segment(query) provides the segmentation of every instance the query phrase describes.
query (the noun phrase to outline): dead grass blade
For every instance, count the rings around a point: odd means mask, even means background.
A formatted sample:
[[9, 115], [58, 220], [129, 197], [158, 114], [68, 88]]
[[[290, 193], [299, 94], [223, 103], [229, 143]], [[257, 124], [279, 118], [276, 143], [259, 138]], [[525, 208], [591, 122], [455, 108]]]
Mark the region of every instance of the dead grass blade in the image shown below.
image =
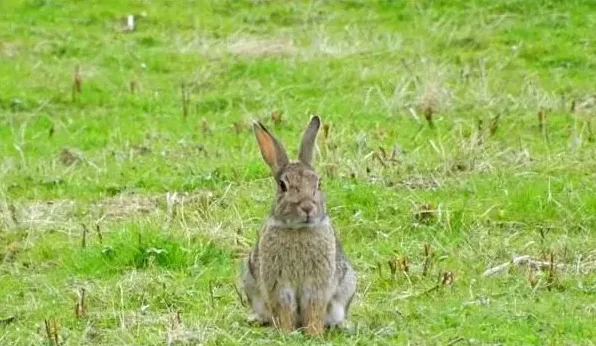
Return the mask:
[[554, 263], [554, 256], [551, 252], [551, 257], [549, 261], [541, 261], [533, 259], [528, 255], [513, 257], [511, 261], [499, 265], [488, 269], [480, 276], [485, 277], [489, 277], [503, 272], [512, 266], [524, 266], [536, 270], [545, 271], [549, 273], [548, 275], [553, 277], [550, 279], [554, 280], [555, 270], [570, 271], [583, 272], [590, 272], [596, 270], [596, 260], [587, 262], [574, 264]]

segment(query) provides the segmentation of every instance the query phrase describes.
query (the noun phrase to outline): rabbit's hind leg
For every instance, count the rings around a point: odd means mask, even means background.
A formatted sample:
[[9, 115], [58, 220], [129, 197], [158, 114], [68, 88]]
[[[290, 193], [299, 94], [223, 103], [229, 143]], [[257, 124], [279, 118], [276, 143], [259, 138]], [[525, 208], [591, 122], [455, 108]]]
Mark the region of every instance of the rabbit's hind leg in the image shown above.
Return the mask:
[[342, 280], [341, 280], [328, 305], [325, 320], [325, 326], [330, 327], [342, 325], [348, 314], [349, 309], [356, 290], [356, 272], [350, 267], [348, 267]]
[[326, 305], [324, 301], [320, 300], [310, 300], [306, 305], [304, 320], [305, 330], [306, 334], [313, 336], [321, 335], [324, 330], [324, 321], [325, 311]]
[[248, 323], [257, 323], [263, 326], [267, 325], [271, 323], [271, 316], [270, 312], [267, 308], [259, 287], [258, 283], [253, 271], [250, 267], [251, 265], [250, 260], [246, 260], [245, 267], [242, 277], [242, 287], [252, 311], [248, 318]]
[[296, 297], [294, 290], [290, 288], [282, 288], [277, 293], [277, 298], [276, 305], [274, 309], [274, 314], [273, 319], [275, 326], [285, 332], [292, 332], [295, 328], [296, 321], [295, 317], [297, 308]]
[[328, 295], [323, 292], [313, 288], [304, 291], [301, 297], [301, 312], [303, 315], [301, 319], [303, 325], [305, 329], [306, 334], [313, 336], [321, 335], [324, 331], [324, 323], [328, 301]]

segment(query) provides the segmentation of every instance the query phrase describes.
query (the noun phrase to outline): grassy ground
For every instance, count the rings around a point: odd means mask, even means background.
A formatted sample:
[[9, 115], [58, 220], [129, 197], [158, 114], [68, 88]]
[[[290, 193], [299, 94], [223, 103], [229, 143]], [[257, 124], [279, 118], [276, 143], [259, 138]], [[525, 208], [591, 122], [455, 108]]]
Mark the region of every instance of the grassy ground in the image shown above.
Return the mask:
[[[264, 120], [295, 154], [300, 132], [312, 113], [320, 114], [330, 130], [319, 138], [316, 160], [328, 198], [328, 207], [347, 252], [359, 273], [359, 287], [347, 327], [324, 337], [327, 344], [593, 344], [596, 339], [596, 236], [596, 157], [594, 128], [596, 64], [596, 6], [590, 1], [521, 0], [479, 1], [170, 1], [101, 1], [3, 0], [0, 7], [0, 344], [47, 345], [47, 329], [64, 344], [317, 344], [299, 333], [285, 337], [270, 329], [247, 325], [247, 312], [234, 288], [241, 256], [249, 250], [273, 197], [273, 185], [249, 127], [252, 119]], [[483, 278], [484, 271], [522, 255], [543, 263], [537, 269], [525, 262]], [[73, 94], [73, 74], [78, 64], [82, 92]], [[123, 31], [129, 13], [137, 18], [134, 32]]]

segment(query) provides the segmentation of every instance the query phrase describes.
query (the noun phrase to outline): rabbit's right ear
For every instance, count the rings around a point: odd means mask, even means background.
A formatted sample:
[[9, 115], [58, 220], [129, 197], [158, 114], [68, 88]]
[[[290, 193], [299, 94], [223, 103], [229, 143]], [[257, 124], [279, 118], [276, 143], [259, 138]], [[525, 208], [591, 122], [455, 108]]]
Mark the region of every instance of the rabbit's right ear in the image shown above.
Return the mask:
[[288, 158], [285, 150], [280, 142], [259, 122], [256, 120], [253, 124], [253, 128], [263, 159], [269, 166], [274, 175], [278, 173], [288, 162]]
[[313, 157], [316, 138], [318, 132], [321, 124], [321, 121], [319, 116], [316, 115], [311, 118], [310, 122], [305, 131], [303, 135], [300, 147], [299, 154], [299, 160], [303, 163], [307, 165], [312, 166]]

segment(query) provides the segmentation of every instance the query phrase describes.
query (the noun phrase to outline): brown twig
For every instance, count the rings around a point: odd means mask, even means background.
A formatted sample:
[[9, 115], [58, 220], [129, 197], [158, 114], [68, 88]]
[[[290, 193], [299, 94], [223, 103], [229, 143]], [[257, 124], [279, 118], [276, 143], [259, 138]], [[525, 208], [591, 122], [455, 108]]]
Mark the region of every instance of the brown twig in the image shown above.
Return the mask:
[[48, 319], [44, 319], [44, 323], [47, 339], [50, 341], [52, 341], [52, 335], [50, 323]]
[[489, 132], [491, 136], [495, 135], [498, 129], [499, 125], [500, 117], [501, 117], [501, 113], [498, 113], [497, 115], [492, 118], [489, 130]]
[[189, 98], [186, 84], [183, 81], [181, 84], [181, 94], [182, 104], [183, 118], [186, 119], [188, 115], [189, 109]]
[[441, 277], [440, 284], [446, 286], [451, 286], [453, 283], [455, 279], [455, 274], [452, 272], [446, 271], [448, 272], [444, 272]]
[[271, 119], [276, 127], [280, 126], [281, 125], [283, 120], [282, 117], [282, 113], [279, 111], [273, 111], [271, 114]]
[[435, 285], [429, 289], [415, 296], [422, 295], [427, 295], [439, 289], [442, 286], [439, 284], [437, 284]]
[[588, 136], [588, 141], [590, 142], [594, 142], [595, 139], [592, 127], [592, 123], [591, 119], [589, 120], [588, 120], [586, 124]]
[[447, 346], [451, 346], [466, 340], [462, 337], [458, 337], [453, 339], [447, 343]]
[[45, 328], [48, 340], [50, 344], [55, 345], [59, 345], [58, 330], [57, 324], [55, 319], [53, 318], [50, 320], [46, 319], [44, 320]]
[[209, 122], [206, 118], [202, 118], [200, 122], [201, 130], [205, 135], [210, 134], [211, 132], [211, 127]]
[[552, 288], [556, 283], [555, 265], [554, 260], [554, 254], [551, 250], [550, 255], [550, 260], [548, 264], [547, 279], [547, 289], [551, 291]]
[[16, 321], [17, 317], [15, 316], [8, 316], [10, 317], [5, 317], [7, 318], [0, 319], [0, 326], [5, 326], [10, 324]]
[[429, 272], [432, 265], [432, 260], [433, 256], [431, 244], [427, 243], [424, 246], [424, 260], [422, 276], [427, 276]]
[[324, 124], [323, 125], [323, 137], [326, 141], [329, 137], [330, 132], [331, 128], [331, 125], [327, 123], [326, 123]]
[[8, 208], [10, 212], [10, 216], [15, 225], [18, 225], [19, 223], [17, 211], [15, 205], [11, 203], [11, 204], [8, 205]]
[[405, 257], [402, 257], [399, 263], [400, 267], [401, 272], [407, 275], [409, 272], [409, 260], [407, 256], [403, 256]]
[[397, 272], [398, 262], [397, 258], [393, 257], [391, 257], [388, 261], [388, 265], [390, 269], [390, 272], [392, 276], [395, 276]]
[[545, 125], [545, 114], [543, 110], [540, 110], [537, 115], [538, 119], [538, 123], [539, 129], [542, 131], [544, 129]]
[[375, 151], [372, 155], [373, 158], [378, 160], [381, 164], [383, 167], [387, 167], [387, 165], [384, 161], [382, 157], [376, 152]]
[[494, 267], [487, 269], [482, 275], [482, 277], [486, 277], [491, 276], [504, 271], [513, 265], [518, 265], [527, 266], [534, 269], [541, 270], [547, 270], [552, 267], [553, 269], [556, 268], [560, 269], [565, 268], [565, 264], [555, 264], [551, 262], [533, 260], [531, 257], [526, 255], [527, 256], [519, 256], [515, 257], [510, 261]]
[[538, 112], [539, 126], [539, 128], [541, 131], [546, 142], [549, 142], [548, 130], [547, 115], [546, 111], [542, 109]]
[[82, 91], [82, 78], [80, 72], [80, 65], [76, 64], [74, 68], [73, 76], [72, 95], [72, 101], [75, 102], [76, 100], [76, 94], [80, 94]]
[[398, 149], [397, 145], [396, 147], [395, 145], [392, 150], [391, 156], [389, 160], [395, 162], [397, 159], [396, 160]]
[[96, 224], [96, 231], [98, 238], [100, 244], [103, 244], [103, 238], [100, 228], [99, 224]]
[[381, 154], [383, 160], [386, 160], [387, 158], [387, 154], [385, 150], [382, 146], [379, 146], [379, 150]]
[[237, 295], [242, 306], [245, 307], [247, 306], [245, 301], [236, 284], [233, 284], [234, 289]]
[[424, 110], [424, 116], [430, 128], [433, 129], [434, 127], [433, 116], [433, 112], [434, 114], [432, 107], [426, 107]]
[[135, 94], [138, 88], [138, 84], [136, 80], [135, 79], [131, 79], [129, 83], [129, 89], [131, 94]]
[[537, 278], [536, 271], [537, 271], [534, 267], [530, 267], [528, 271], [528, 280], [532, 288], [534, 288], [538, 285], [539, 281], [538, 276]]
[[417, 208], [414, 212], [414, 218], [418, 223], [423, 224], [429, 224], [435, 221], [436, 216], [437, 212], [436, 208], [430, 203], [423, 203], [417, 207]]
[[53, 320], [52, 318], [53, 330], [53, 335], [55, 342], [56, 345], [59, 345], [58, 328], [57, 323], [55, 317]]
[[81, 318], [85, 317], [86, 313], [86, 308], [85, 304], [86, 292], [85, 288], [81, 288], [80, 292], [79, 299], [75, 307], [75, 316], [80, 319]]
[[88, 229], [86, 225], [85, 224], [81, 224], [81, 225], [83, 229], [81, 244], [81, 245], [82, 248], [86, 248], [86, 238], [88, 231]]

